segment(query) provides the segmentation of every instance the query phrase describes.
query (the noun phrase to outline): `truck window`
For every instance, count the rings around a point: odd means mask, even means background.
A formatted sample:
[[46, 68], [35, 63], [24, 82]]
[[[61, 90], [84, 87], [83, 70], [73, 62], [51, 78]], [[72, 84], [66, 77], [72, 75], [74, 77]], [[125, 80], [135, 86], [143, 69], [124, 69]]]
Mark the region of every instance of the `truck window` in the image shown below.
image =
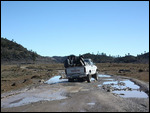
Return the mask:
[[93, 65], [93, 62], [89, 59], [84, 59], [85, 62], [89, 65]]

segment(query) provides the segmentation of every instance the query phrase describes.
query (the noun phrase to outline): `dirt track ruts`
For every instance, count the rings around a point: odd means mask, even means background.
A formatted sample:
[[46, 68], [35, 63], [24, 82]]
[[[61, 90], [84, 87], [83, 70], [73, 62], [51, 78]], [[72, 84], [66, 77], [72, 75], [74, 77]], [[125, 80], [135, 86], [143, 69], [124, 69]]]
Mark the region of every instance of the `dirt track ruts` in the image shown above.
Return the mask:
[[[34, 85], [25, 89], [21, 90], [20, 93], [17, 90], [13, 95], [12, 91], [10, 96], [9, 93], [2, 94], [1, 97], [1, 111], [7, 112], [8, 111], [14, 112], [19, 111], [30, 112], [28, 111], [35, 112], [55, 112], [59, 111], [66, 112], [120, 112], [148, 112], [149, 110], [149, 97], [148, 95], [148, 98], [123, 98], [121, 97], [108, 92], [101, 87], [97, 86], [104, 82], [104, 78], [99, 78], [99, 80], [97, 81], [92, 81], [91, 83], [74, 81], [76, 82], [65, 82], [53, 84], [41, 84], [34, 86]], [[41, 90], [41, 92], [53, 90], [46, 95], [49, 95], [54, 94], [60, 91], [60, 96], [63, 96], [67, 98], [61, 99], [48, 101], [46, 100], [36, 102], [27, 104], [25, 105], [13, 107], [3, 107], [2, 105], [4, 101], [5, 103], [5, 99], [10, 98], [17, 97], [18, 94], [20, 94], [35, 90], [38, 89], [38, 91], [37, 92]], [[145, 91], [149, 95], [149, 88], [149, 84], [135, 79], [129, 78], [126, 79], [130, 79], [136, 83], [140, 86], [141, 86], [141, 90]], [[113, 76], [110, 78], [116, 79], [120, 79], [120, 80], [125, 78], [127, 77]], [[9, 103], [16, 103], [22, 100], [20, 100], [20, 98], [15, 98], [17, 99]]]

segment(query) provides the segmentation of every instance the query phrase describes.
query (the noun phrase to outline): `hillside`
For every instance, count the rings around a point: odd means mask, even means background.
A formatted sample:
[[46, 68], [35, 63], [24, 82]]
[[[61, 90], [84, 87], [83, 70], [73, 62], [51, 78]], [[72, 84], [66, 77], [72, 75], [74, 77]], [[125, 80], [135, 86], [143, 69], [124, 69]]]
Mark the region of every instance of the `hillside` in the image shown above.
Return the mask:
[[[141, 55], [135, 56], [130, 55], [122, 57], [118, 57], [108, 56], [106, 54], [96, 55], [88, 53], [81, 55], [84, 56], [84, 58], [89, 58], [93, 60], [93, 62], [98, 63], [147, 63], [148, 65], [149, 61], [149, 52]], [[67, 57], [54, 56], [53, 58], [55, 58], [57, 62], [62, 63], [64, 62]]]
[[144, 54], [136, 56], [129, 55], [122, 57], [114, 57], [105, 55], [105, 54], [101, 55], [97, 55], [89, 54], [90, 53], [86, 54], [82, 55], [86, 58], [91, 58], [94, 62], [99, 63], [109, 63], [107, 62], [114, 63], [149, 63], [149, 52]]
[[7, 40], [9, 39], [3, 38], [1, 36], [1, 64], [8, 63], [8, 64], [12, 63], [10, 64], [17, 63], [51, 63], [55, 62], [55, 59], [54, 59], [50, 57], [44, 57], [39, 55], [35, 52], [31, 50], [27, 50], [26, 48], [12, 40], [13, 41]]
[[[27, 50], [26, 48], [12, 40], [13, 41], [7, 40], [9, 39], [3, 38], [1, 36], [1, 64], [9, 64], [24, 63], [43, 63], [63, 63], [67, 57], [67, 56], [62, 57], [62, 56], [44, 57], [39, 55], [35, 52], [31, 50]], [[96, 63], [149, 63], [149, 51], [148, 53], [142, 54], [137, 56], [127, 55], [123, 57], [119, 57], [107, 56], [107, 55], [103, 53], [98, 55], [88, 53], [84, 54], [81, 54], [86, 58], [90, 58]]]

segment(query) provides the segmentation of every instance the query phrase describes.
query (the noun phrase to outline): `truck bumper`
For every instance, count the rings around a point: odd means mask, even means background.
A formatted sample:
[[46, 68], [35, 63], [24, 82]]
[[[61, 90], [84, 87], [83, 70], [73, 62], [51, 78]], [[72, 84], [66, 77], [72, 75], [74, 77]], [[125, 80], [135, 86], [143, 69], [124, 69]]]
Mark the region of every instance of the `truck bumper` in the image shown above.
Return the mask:
[[88, 76], [85, 74], [74, 74], [72, 75], [66, 75], [67, 78], [75, 78], [73, 79], [78, 78], [83, 78]]

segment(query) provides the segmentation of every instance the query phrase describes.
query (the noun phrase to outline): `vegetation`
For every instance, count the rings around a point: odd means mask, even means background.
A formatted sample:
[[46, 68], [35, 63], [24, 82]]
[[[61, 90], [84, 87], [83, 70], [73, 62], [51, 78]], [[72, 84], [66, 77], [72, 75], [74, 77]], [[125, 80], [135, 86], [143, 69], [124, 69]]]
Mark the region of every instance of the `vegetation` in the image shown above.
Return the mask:
[[64, 69], [63, 64], [28, 64], [26, 65], [1, 65], [1, 92], [3, 92], [11, 90], [16, 89], [30, 85], [37, 84], [41, 82], [41, 80], [46, 80], [54, 76], [60, 74], [58, 75], [62, 74], [57, 71], [63, 69]]
[[31, 50], [28, 50], [21, 45], [16, 43], [14, 40], [11, 41], [5, 38], [2, 38], [1, 36], [1, 64], [7, 63], [8, 64], [16, 64], [21, 63], [25, 64], [38, 63], [52, 63], [56, 61], [51, 58], [49, 57], [43, 57], [39, 55], [35, 52]]
[[136, 64], [130, 63], [96, 63], [99, 72], [105, 74], [114, 75], [125, 76], [134, 78], [147, 82], [149, 82], [149, 64], [140, 64], [134, 63]]
[[39, 55], [35, 52], [31, 50], [30, 51], [23, 47], [22, 45], [18, 44], [12, 40], [12, 41], [9, 40], [5, 38], [1, 38], [1, 60], [7, 61], [14, 60], [31, 60], [35, 61], [35, 60]]
[[[83, 58], [89, 58], [93, 60], [93, 62], [98, 63], [149, 63], [149, 52], [147, 52], [147, 53], [135, 56], [133, 56], [129, 54], [123, 57], [120, 57], [119, 55], [116, 57], [108, 55], [110, 56], [107, 56], [107, 55], [103, 53], [101, 54], [96, 54], [98, 55], [88, 53], [81, 55], [85, 57]], [[67, 57], [68, 56], [63, 57], [59, 56], [55, 56], [52, 58], [55, 58], [58, 63], [64, 63], [64, 62]]]
[[123, 57], [119, 57], [118, 55], [118, 57], [108, 56], [105, 54], [96, 55], [88, 53], [87, 54], [83, 54], [84, 57], [86, 58], [90, 58], [96, 63], [149, 63], [149, 52], [141, 55], [139, 55], [136, 57], [131, 55], [127, 55]]

